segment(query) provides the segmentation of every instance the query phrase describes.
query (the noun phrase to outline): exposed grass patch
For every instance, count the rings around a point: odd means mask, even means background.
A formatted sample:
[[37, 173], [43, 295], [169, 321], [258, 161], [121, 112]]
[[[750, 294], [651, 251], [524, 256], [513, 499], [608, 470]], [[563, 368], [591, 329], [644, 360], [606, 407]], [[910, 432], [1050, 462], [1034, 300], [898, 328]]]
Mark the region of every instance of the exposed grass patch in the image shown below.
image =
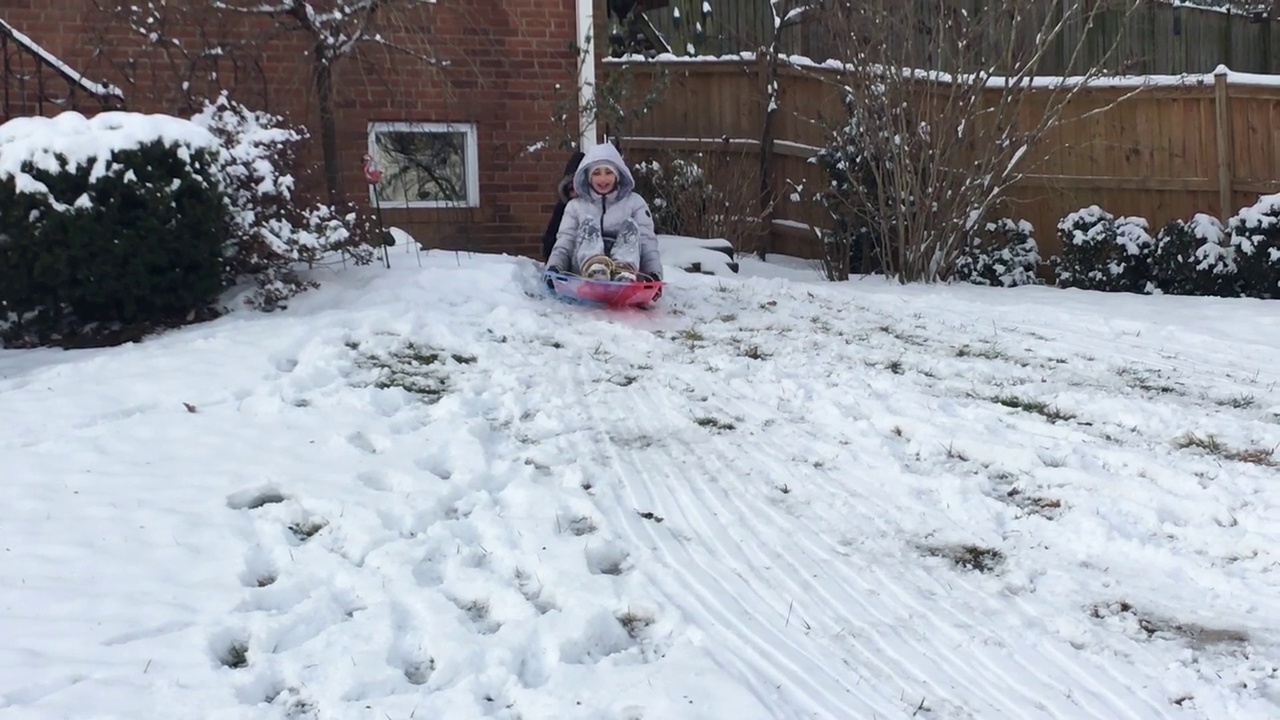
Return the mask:
[[731, 323], [737, 320], [737, 314], [733, 313], [725, 313], [718, 316], [717, 319], [722, 322], [727, 323]]
[[638, 376], [631, 374], [625, 374], [621, 375], [614, 375], [608, 380], [619, 387], [627, 387], [633, 384], [638, 380]]
[[1039, 459], [1044, 466], [1050, 468], [1059, 468], [1066, 467], [1068, 460], [1066, 455], [1038, 455]]
[[960, 449], [956, 447], [953, 442], [945, 446], [946, 455], [948, 458], [962, 462], [967, 462], [970, 460], [969, 456]]
[[992, 573], [1005, 561], [1005, 554], [996, 549], [969, 544], [947, 545], [925, 546], [921, 549], [928, 555], [947, 559], [959, 568], [984, 573]]
[[1005, 494], [1007, 501], [1011, 504], [1029, 513], [1050, 519], [1057, 519], [1062, 509], [1062, 504], [1060, 500], [1043, 496], [1023, 493], [1021, 489], [1015, 486], [1010, 488]]
[[1217, 399], [1213, 402], [1221, 406], [1237, 409], [1248, 409], [1254, 407], [1257, 403], [1256, 399], [1253, 395], [1243, 394]]
[[661, 524], [665, 521], [665, 518], [650, 511], [637, 511], [637, 515], [642, 518], [648, 520]]
[[736, 429], [736, 425], [732, 422], [726, 421], [710, 416], [704, 416], [693, 419], [695, 423], [702, 427], [714, 430], [729, 431]]
[[1159, 370], [1153, 370], [1126, 366], [1119, 368], [1115, 371], [1130, 387], [1154, 394], [1183, 394], [1183, 390], [1177, 386], [1161, 379]]
[[1054, 405], [1037, 400], [1024, 398], [1010, 394], [1003, 394], [989, 399], [993, 402], [1002, 406], [1040, 415], [1052, 422], [1075, 420], [1076, 415], [1061, 409]]
[[654, 624], [654, 618], [629, 610], [616, 616], [617, 620], [632, 639], [638, 641], [646, 629]]
[[[565, 525], [565, 530], [575, 536], [584, 536], [596, 532], [598, 528], [593, 518], [586, 516], [579, 516], [568, 521]], [[558, 517], [556, 522], [559, 523]]]
[[761, 349], [758, 345], [753, 344], [742, 348], [742, 355], [748, 359], [761, 360], [771, 357], [771, 354]]
[[436, 662], [433, 657], [429, 657], [425, 660], [407, 663], [403, 669], [404, 678], [411, 684], [416, 685], [425, 685], [430, 679], [436, 668]]
[[893, 326], [886, 324], [875, 327], [876, 330], [896, 339], [902, 343], [909, 345], [922, 346], [927, 344], [925, 340]]
[[437, 400], [449, 390], [448, 371], [451, 366], [468, 365], [478, 362], [475, 356], [458, 353], [451, 353], [412, 342], [385, 353], [365, 353], [356, 348], [357, 354], [356, 363], [358, 367], [373, 371], [376, 375], [371, 385], [380, 389], [399, 388], [432, 401]]
[[301, 542], [305, 542], [313, 537], [328, 526], [328, 522], [322, 518], [312, 518], [305, 521], [294, 523], [288, 526], [289, 531]]
[[685, 342], [692, 343], [704, 342], [706, 339], [705, 335], [696, 328], [688, 328], [678, 332], [676, 336], [679, 339]]
[[248, 666], [248, 643], [242, 640], [236, 640], [231, 643], [218, 654], [218, 661], [225, 667], [233, 669], [241, 669]]
[[1192, 432], [1188, 432], [1174, 440], [1174, 445], [1179, 449], [1197, 449], [1228, 460], [1253, 464], [1269, 467], [1276, 466], [1275, 454], [1276, 448], [1248, 448], [1244, 449], [1232, 448], [1211, 434], [1201, 436]]
[[955, 357], [974, 357], [992, 360], [1009, 360], [1009, 355], [995, 346], [987, 345], [975, 347], [968, 344], [965, 344], [955, 349]]
[[872, 361], [870, 360], [864, 361], [866, 366], [870, 368], [881, 369], [886, 370], [896, 375], [901, 375], [905, 373], [905, 364], [899, 359], [885, 361]]
[[1142, 612], [1126, 600], [1107, 603], [1098, 603], [1091, 606], [1088, 611], [1090, 617], [1101, 620], [1117, 619], [1131, 623], [1148, 638], [1159, 639], [1188, 641], [1197, 646], [1245, 645], [1251, 642], [1248, 634], [1240, 630], [1208, 627], [1197, 623], [1183, 622]]

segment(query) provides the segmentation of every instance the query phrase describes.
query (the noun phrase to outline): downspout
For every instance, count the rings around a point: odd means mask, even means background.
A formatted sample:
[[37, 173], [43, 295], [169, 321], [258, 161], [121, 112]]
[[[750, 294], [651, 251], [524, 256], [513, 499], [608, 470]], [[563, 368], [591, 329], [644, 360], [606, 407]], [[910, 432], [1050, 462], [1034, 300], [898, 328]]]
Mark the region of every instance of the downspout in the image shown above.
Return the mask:
[[596, 79], [596, 54], [594, 42], [594, 23], [593, 0], [575, 0], [577, 21], [579, 107], [580, 149], [584, 151], [596, 144], [597, 126], [595, 95]]

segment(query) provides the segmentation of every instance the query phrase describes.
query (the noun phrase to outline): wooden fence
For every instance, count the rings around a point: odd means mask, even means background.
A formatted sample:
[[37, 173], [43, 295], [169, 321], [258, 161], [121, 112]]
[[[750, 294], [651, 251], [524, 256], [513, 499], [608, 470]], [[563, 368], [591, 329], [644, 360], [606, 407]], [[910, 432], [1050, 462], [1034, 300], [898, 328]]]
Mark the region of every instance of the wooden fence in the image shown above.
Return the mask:
[[[1210, 73], [1220, 64], [1242, 72], [1280, 73], [1280, 20], [1262, 12], [1249, 13], [1152, 1], [1134, 9], [1102, 11], [1091, 28], [1078, 21], [1069, 23], [1036, 70], [1041, 75], [1071, 75], [1096, 65], [1128, 74]], [[712, 55], [752, 52], [769, 44], [773, 30], [773, 16], [769, 0], [713, 0], [714, 11], [702, 26], [702, 38], [695, 37], [694, 30], [700, 22], [701, 0], [673, 0], [664, 7], [645, 13], [676, 54], [685, 54], [686, 46], [693, 45], [699, 54]], [[846, 41], [831, 34], [820, 12], [810, 12], [807, 21], [783, 30], [779, 38], [781, 51], [818, 60], [845, 56], [838, 46]], [[1008, 42], [1031, 43], [1044, 17], [1060, 17], [1064, 6], [1081, 0], [1024, 0], [1031, 21], [1023, 24], [1023, 38], [994, 37], [992, 41], [997, 58]], [[950, 0], [975, 18], [989, 4], [986, 0]], [[1114, 57], [1106, 57], [1112, 40], [1118, 39], [1118, 51]], [[677, 26], [673, 19], [677, 9], [685, 20]], [[1072, 50], [1079, 45], [1082, 53], [1072, 62]], [[784, 11], [798, 3], [783, 3]]]
[[[1188, 219], [1201, 211], [1224, 219], [1265, 194], [1280, 192], [1280, 79], [1231, 73], [1187, 78], [1179, 85], [1109, 86], [1085, 88], [1075, 96], [1063, 116], [1074, 119], [1051, 129], [1040, 148], [1045, 159], [1026, 169], [1031, 173], [1013, 188], [1004, 214], [1032, 222], [1045, 257], [1060, 251], [1055, 225], [1070, 212], [1095, 204], [1114, 214], [1144, 217], [1154, 230], [1174, 219]], [[636, 98], [662, 73], [666, 83], [653, 110], [615, 132], [631, 163], [672, 153], [699, 151], [740, 167], [743, 175], [764, 172], [778, 200], [764, 219], [769, 231], [765, 245], [775, 252], [817, 258], [814, 228], [831, 227], [831, 216], [809, 198], [827, 181], [810, 158], [826, 141], [827, 129], [842, 121], [843, 111], [833, 68], [793, 65], [780, 70], [778, 108], [769, 135], [765, 134], [766, 72], [761, 60], [746, 60], [607, 63], [607, 73], [630, 73]], [[1034, 97], [1021, 106], [1032, 125], [1045, 106]]]

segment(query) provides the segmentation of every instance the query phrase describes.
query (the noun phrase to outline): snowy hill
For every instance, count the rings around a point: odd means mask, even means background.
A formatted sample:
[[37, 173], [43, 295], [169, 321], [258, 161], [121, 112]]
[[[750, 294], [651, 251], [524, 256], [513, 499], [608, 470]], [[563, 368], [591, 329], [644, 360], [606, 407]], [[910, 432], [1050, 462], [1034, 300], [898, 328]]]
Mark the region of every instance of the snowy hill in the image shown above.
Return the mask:
[[4, 720], [196, 718], [664, 720], [865, 719], [1272, 719], [1280, 717], [1280, 364], [1280, 302], [1111, 295], [1041, 288], [899, 287], [874, 279], [826, 285], [811, 272], [744, 261], [741, 277], [676, 276], [659, 310], [609, 314], [549, 300], [529, 260], [430, 253], [419, 267], [352, 269], [275, 315], [240, 313], [133, 346], [91, 351], [0, 351], [0, 441], [6, 502], [0, 508], [0, 717]]

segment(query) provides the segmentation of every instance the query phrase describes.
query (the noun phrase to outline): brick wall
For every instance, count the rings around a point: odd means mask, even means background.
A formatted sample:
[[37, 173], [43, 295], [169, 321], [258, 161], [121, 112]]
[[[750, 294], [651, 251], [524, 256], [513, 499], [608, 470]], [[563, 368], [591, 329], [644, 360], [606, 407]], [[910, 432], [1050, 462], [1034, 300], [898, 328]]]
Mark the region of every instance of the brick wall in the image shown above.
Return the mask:
[[[577, 127], [556, 127], [551, 118], [556, 106], [576, 98], [575, 57], [569, 46], [575, 37], [574, 0], [475, 0], [469, 3], [439, 3], [414, 11], [383, 31], [411, 53], [371, 45], [335, 64], [336, 108], [342, 189], [347, 196], [367, 206], [368, 194], [361, 172], [369, 121], [447, 121], [475, 123], [478, 130], [480, 207], [461, 209], [384, 209], [385, 221], [404, 227], [429, 246], [535, 255], [555, 196], [554, 187], [569, 151], [554, 148], [554, 140], [577, 138]], [[282, 114], [314, 130], [300, 177], [309, 191], [319, 190], [322, 180], [317, 115], [308, 36], [275, 28], [268, 22], [214, 17], [189, 10], [165, 31], [189, 48], [201, 47], [204, 37], [238, 39], [244, 46], [222, 57], [194, 62], [152, 48], [122, 18], [94, 11], [92, 0], [0, 0], [0, 16], [92, 80], [106, 80], [124, 89], [130, 110], [184, 113], [184, 80], [205, 93], [221, 85], [244, 103]], [[531, 151], [527, 149], [552, 138], [550, 149]]]

